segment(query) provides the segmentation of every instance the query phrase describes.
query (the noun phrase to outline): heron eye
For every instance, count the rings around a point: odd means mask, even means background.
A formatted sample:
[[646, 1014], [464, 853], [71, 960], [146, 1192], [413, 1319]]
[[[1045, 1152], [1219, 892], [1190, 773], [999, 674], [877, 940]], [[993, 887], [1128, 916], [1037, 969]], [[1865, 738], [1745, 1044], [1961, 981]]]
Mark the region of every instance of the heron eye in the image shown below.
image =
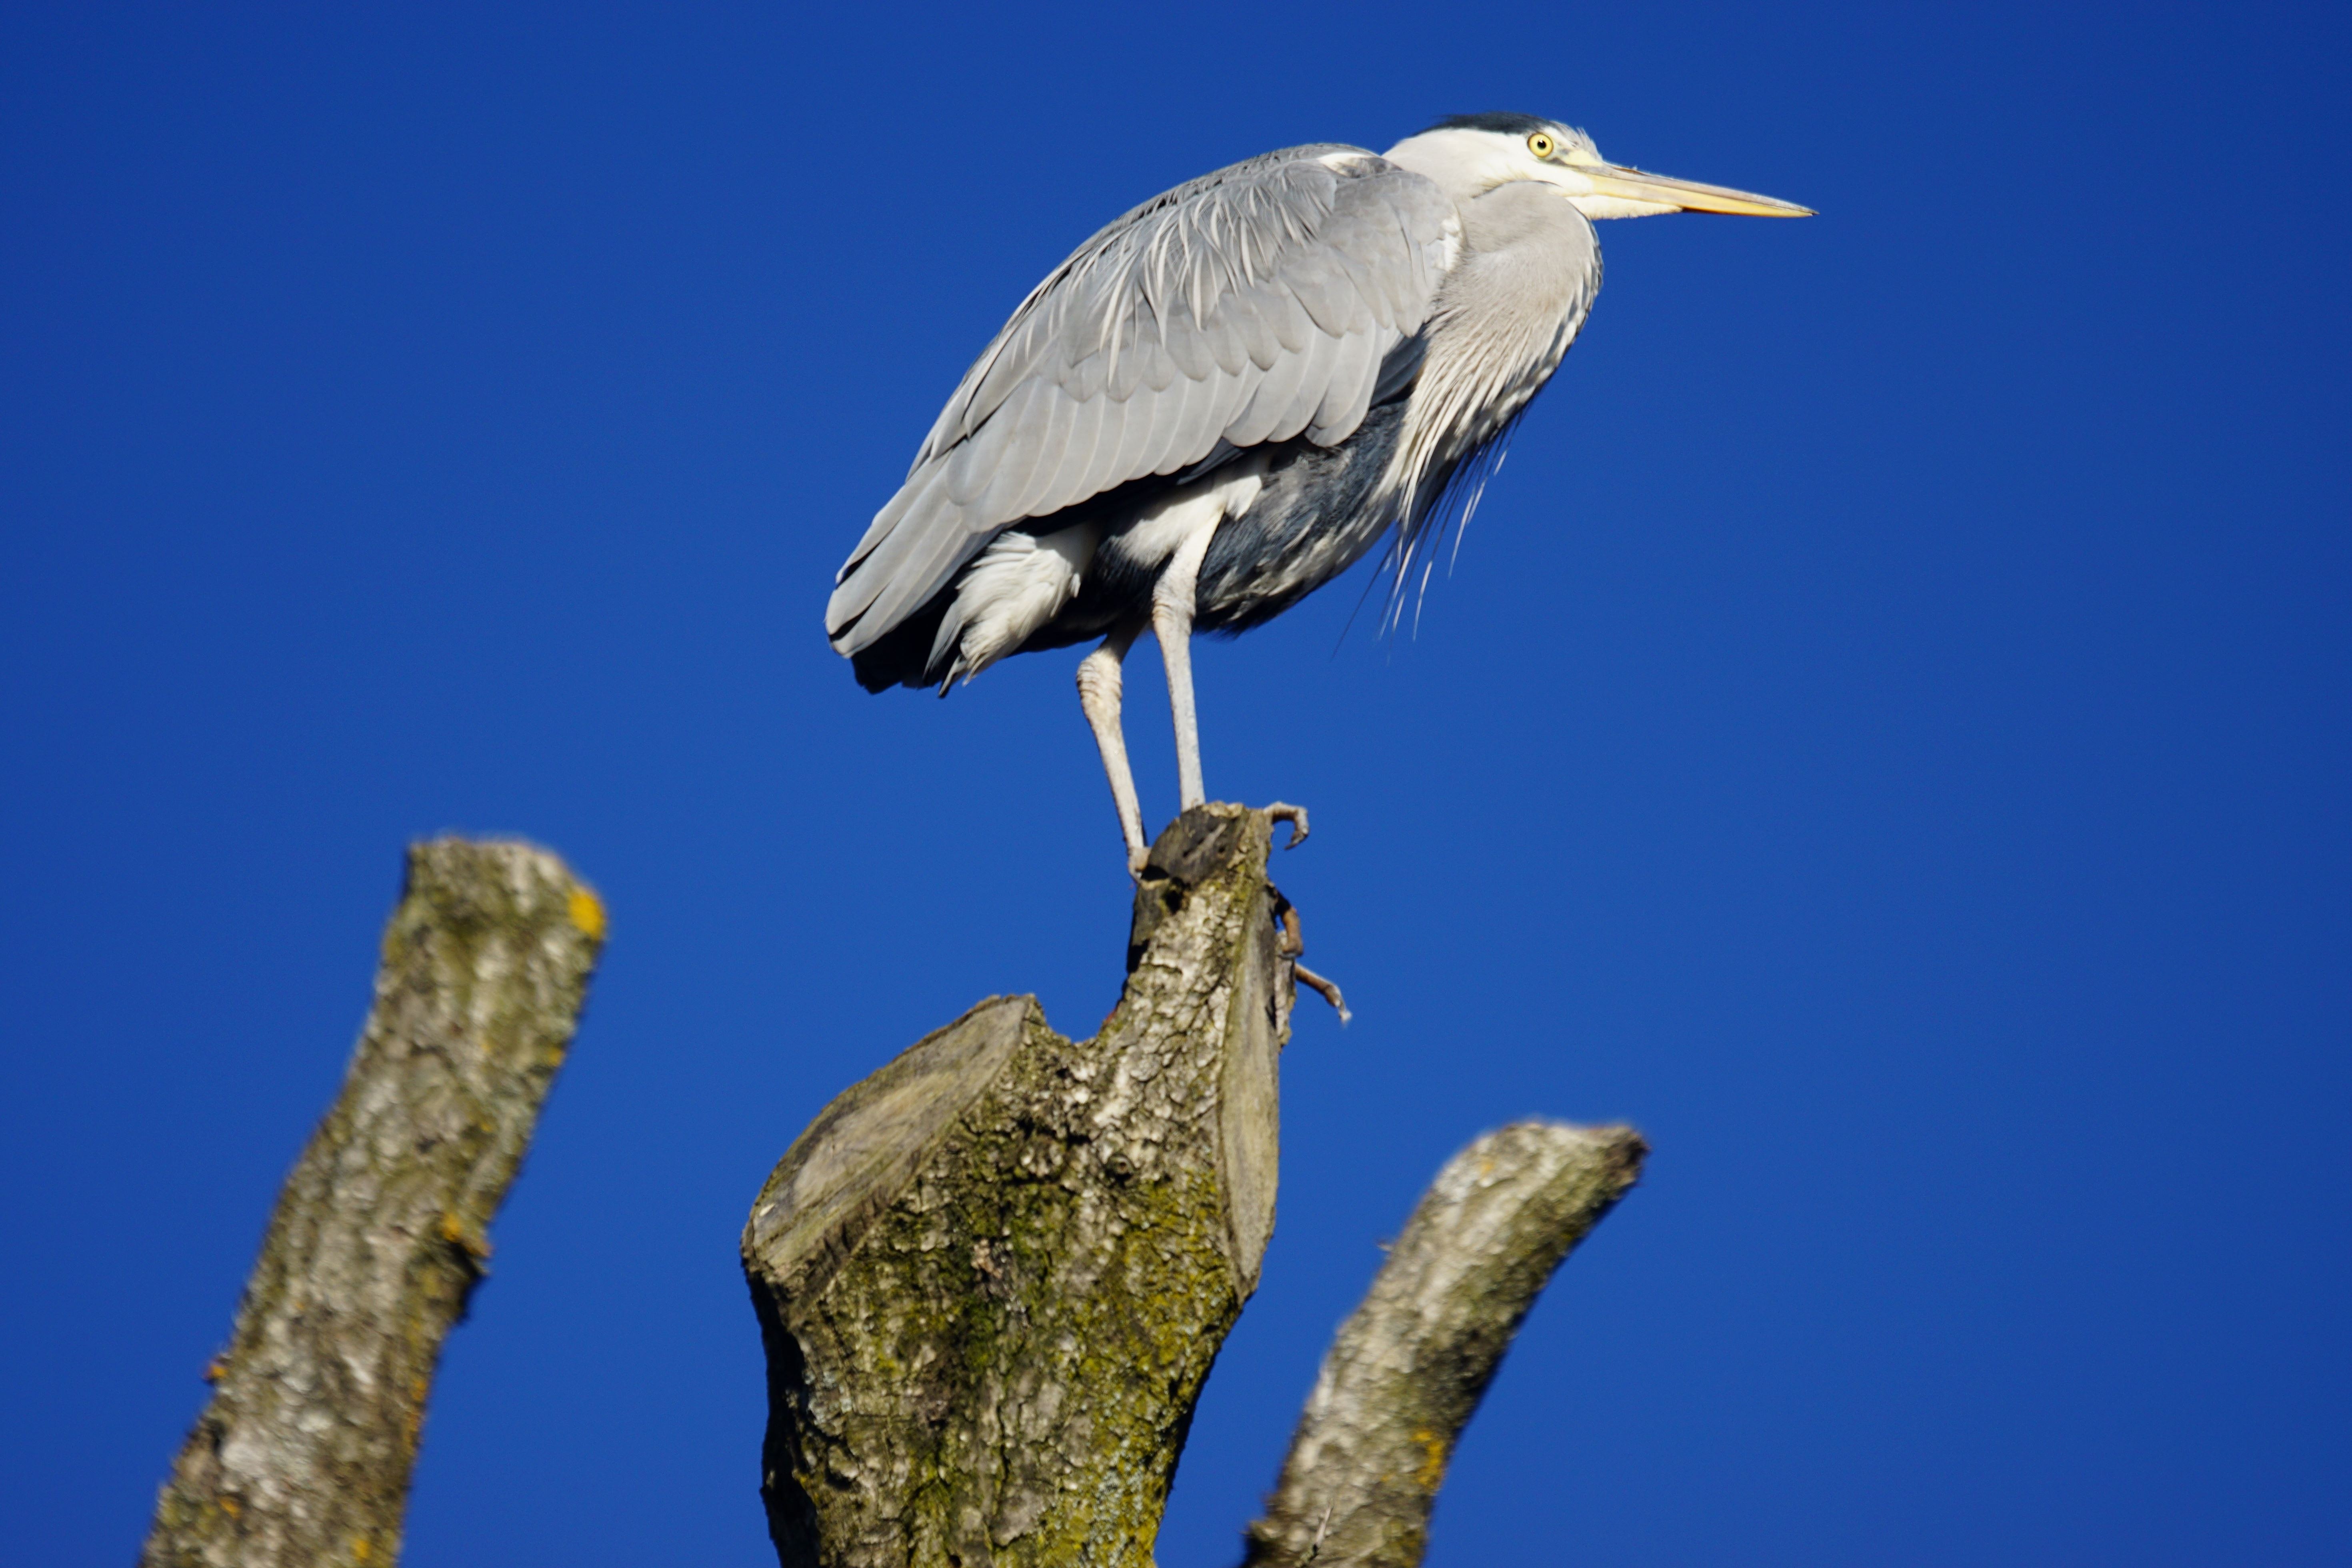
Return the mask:
[[1555, 140], [1547, 133], [1537, 132], [1529, 135], [1527, 144], [1531, 153], [1539, 159], [1549, 159], [1556, 149]]

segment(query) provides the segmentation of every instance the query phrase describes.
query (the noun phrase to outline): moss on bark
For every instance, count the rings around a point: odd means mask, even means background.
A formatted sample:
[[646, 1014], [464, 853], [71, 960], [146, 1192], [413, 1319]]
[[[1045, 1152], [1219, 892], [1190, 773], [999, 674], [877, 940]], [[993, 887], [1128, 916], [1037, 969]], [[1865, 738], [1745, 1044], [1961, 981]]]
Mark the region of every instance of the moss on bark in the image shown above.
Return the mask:
[[768, 1349], [772, 1408], [762, 1486], [780, 1556], [786, 1564], [1146, 1564], [1194, 1403], [1222, 1341], [1255, 1285], [1272, 1216], [1276, 1119], [1275, 1058], [1286, 1034], [1291, 984], [1276, 937], [1279, 897], [1265, 881], [1266, 816], [1215, 804], [1189, 812], [1163, 836], [1139, 881], [1126, 994], [1095, 1038], [1073, 1043], [1052, 1031], [1032, 997], [991, 998], [844, 1094], [791, 1148], [758, 1199], [744, 1237], [744, 1262]]
[[373, 1005], [340, 1094], [283, 1186], [226, 1350], [207, 1373], [215, 1384], [165, 1484], [142, 1561], [149, 1568], [242, 1568], [395, 1562], [426, 1400], [444, 1340], [488, 1269], [488, 1228], [513, 1179], [571, 1039], [605, 928], [603, 906], [554, 857], [525, 846], [442, 840], [411, 848], [404, 893], [386, 930]]
[[1637, 1181], [1648, 1146], [1631, 1127], [1584, 1128], [1528, 1121], [1481, 1136], [1450, 1160], [1423, 1195], [1361, 1303], [1336, 1336], [1301, 1418], [1267, 1513], [1247, 1530], [1246, 1568], [1414, 1568], [1424, 1555], [1429, 1522], [1453, 1451], [1526, 1315], [1559, 1265]]

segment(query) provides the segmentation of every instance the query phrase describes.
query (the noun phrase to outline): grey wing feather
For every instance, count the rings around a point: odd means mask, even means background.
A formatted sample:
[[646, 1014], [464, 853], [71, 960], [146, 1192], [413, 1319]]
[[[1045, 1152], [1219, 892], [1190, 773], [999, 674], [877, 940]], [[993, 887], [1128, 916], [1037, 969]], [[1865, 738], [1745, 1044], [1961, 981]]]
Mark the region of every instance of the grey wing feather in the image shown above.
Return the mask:
[[863, 649], [924, 605], [1004, 527], [1054, 512], [1148, 475], [1182, 473], [1223, 452], [1300, 435], [1329, 447], [1352, 435], [1370, 404], [1397, 383], [1396, 350], [1420, 334], [1459, 229], [1453, 204], [1432, 184], [1359, 148], [1320, 143], [1269, 153], [1193, 181], [1129, 212], [1093, 237], [1035, 289], [967, 373], [923, 444], [902, 488], [881, 510], [841, 571], [827, 612], [827, 633], [845, 655]]

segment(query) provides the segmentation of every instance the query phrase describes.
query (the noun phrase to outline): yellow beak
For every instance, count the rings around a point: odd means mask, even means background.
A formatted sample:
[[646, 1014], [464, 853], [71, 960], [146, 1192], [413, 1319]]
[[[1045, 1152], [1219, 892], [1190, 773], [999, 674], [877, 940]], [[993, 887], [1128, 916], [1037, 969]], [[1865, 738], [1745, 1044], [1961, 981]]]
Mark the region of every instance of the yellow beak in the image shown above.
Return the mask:
[[1811, 209], [1765, 195], [1675, 179], [1623, 166], [1578, 163], [1570, 165], [1575, 174], [1591, 183], [1592, 195], [1613, 198], [1661, 210], [1682, 210], [1771, 217], [1799, 217], [1815, 216]]

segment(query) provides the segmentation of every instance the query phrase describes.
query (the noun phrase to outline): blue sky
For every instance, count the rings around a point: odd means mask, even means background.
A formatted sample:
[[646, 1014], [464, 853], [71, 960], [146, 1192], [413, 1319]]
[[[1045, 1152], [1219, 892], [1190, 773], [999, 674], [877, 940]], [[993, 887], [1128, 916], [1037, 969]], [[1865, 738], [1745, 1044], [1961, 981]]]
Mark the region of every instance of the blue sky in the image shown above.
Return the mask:
[[[734, 1237], [765, 1171], [828, 1097], [984, 994], [1034, 990], [1066, 1032], [1088, 1032], [1117, 994], [1128, 897], [1111, 813], [1061, 653], [1013, 661], [948, 701], [859, 692], [819, 628], [826, 586], [965, 363], [1032, 282], [1102, 220], [1183, 177], [1301, 140], [1387, 143], [1450, 111], [1520, 109], [1586, 125], [1612, 158], [1818, 206], [1804, 225], [1685, 217], [1603, 226], [1608, 286], [1410, 639], [1346, 629], [1358, 580], [1196, 661], [1212, 795], [1309, 804], [1316, 838], [1275, 868], [1358, 1022], [1304, 1007], [1284, 1065], [1284, 1186], [1265, 1283], [1211, 1381], [1160, 1546], [1165, 1568], [1227, 1563], [1328, 1338], [1429, 1174], [1473, 1134], [1520, 1114], [1637, 1121], [1656, 1145], [1649, 1177], [1553, 1283], [1465, 1440], [1436, 1521], [1433, 1564], [1617, 1558], [1653, 1563], [2319, 1563], [2347, 1556], [2347, 1096], [2346, 20], [2320, 6], [1434, 7], [414, 9], [15, 7], [0, 25], [0, 670], [9, 865], [0, 908], [0, 1167], [16, 1261], [0, 1284], [0, 1494], [12, 1560], [114, 1564], [132, 1554], [282, 1174], [341, 1074], [405, 841], [450, 828], [553, 846], [607, 896], [614, 936], [583, 1027], [436, 1394], [410, 1522], [415, 1563], [768, 1562], [754, 1477], [762, 1391]], [[1148, 649], [1130, 667], [1130, 737], [1154, 824], [1174, 795], [1164, 704]]]

